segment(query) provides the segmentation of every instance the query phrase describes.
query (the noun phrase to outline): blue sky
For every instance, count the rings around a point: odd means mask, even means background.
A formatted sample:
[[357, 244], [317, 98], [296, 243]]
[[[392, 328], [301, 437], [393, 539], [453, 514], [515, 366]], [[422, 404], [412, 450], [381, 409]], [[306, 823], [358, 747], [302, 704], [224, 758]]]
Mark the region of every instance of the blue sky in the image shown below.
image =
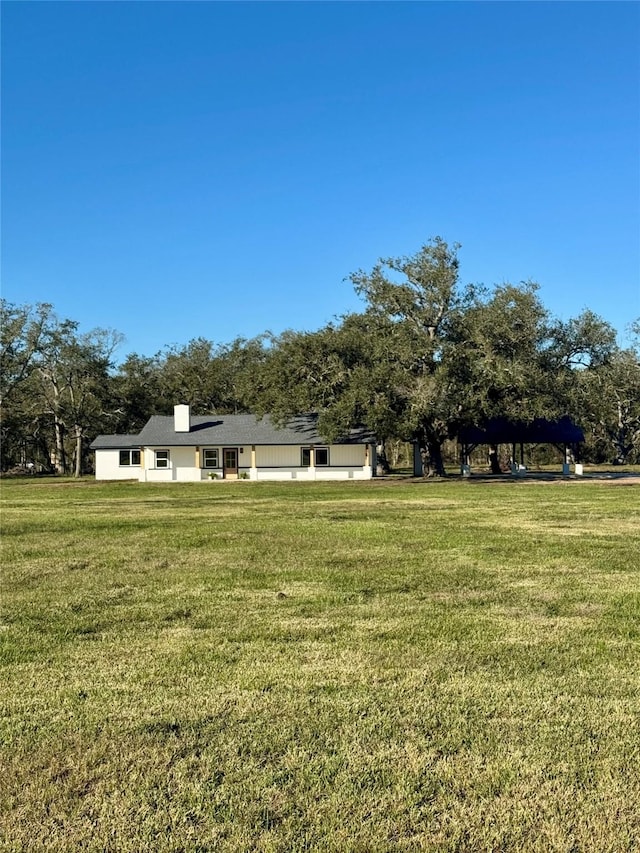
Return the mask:
[[80, 321], [82, 331], [97, 326], [115, 328], [127, 337], [117, 357], [133, 351], [146, 355], [201, 335], [218, 343], [288, 328], [312, 330], [361, 305], [345, 277], [385, 256], [410, 254], [435, 235], [460, 244], [461, 281], [491, 284], [537, 280], [549, 310], [566, 319], [589, 307], [620, 330], [640, 314], [640, 5], [626, 2], [400, 3], [6, 2], [2, 4], [3, 102], [2, 295], [13, 303], [51, 301], [60, 315]]

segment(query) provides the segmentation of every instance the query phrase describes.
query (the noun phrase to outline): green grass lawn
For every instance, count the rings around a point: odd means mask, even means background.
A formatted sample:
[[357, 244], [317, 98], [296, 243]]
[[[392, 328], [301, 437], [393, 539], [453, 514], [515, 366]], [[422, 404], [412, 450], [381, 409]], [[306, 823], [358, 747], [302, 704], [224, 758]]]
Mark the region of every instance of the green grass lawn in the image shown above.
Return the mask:
[[3, 568], [0, 625], [0, 850], [181, 851], [635, 851], [640, 838], [640, 486], [582, 481], [574, 483], [390, 482], [323, 484], [214, 483], [153, 485], [33, 480], [2, 483]]

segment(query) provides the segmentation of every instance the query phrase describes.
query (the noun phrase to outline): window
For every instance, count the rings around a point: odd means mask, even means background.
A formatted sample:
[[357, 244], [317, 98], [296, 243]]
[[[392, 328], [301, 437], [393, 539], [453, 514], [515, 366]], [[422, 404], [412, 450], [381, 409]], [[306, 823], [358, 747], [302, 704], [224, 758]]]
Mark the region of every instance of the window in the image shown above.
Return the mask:
[[[329, 451], [328, 447], [314, 447], [315, 466], [329, 466]], [[311, 448], [307, 447], [303, 447], [301, 450], [301, 467], [310, 467], [311, 463]]]
[[119, 466], [135, 466], [140, 465], [140, 450], [121, 450], [119, 453]]
[[203, 468], [215, 468], [219, 467], [218, 462], [218, 448], [214, 449], [203, 449]]
[[155, 468], [169, 468], [169, 461], [170, 459], [168, 450], [155, 450]]
[[329, 452], [328, 447], [315, 447], [315, 466], [329, 466]]

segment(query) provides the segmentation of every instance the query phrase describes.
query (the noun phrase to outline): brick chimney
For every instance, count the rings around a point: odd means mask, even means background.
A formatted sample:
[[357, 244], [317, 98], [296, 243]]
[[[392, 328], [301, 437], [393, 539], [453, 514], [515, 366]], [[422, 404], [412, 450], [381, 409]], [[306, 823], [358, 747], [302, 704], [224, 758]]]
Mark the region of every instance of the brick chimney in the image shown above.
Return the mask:
[[174, 426], [175, 432], [190, 432], [191, 423], [190, 422], [190, 406], [184, 404], [174, 405]]

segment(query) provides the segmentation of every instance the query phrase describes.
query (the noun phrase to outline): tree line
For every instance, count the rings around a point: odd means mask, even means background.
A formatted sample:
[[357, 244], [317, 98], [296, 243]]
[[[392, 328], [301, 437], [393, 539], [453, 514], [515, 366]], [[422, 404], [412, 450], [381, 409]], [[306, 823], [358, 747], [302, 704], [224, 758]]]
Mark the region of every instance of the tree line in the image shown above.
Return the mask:
[[270, 413], [278, 423], [299, 412], [318, 411], [320, 429], [328, 442], [356, 424], [369, 426], [383, 442], [397, 440], [418, 442], [427, 474], [444, 474], [442, 446], [462, 428], [499, 416], [521, 421], [570, 415], [586, 432], [585, 460], [597, 462], [640, 463], [640, 321], [631, 324], [636, 346], [618, 347], [614, 328], [588, 309], [566, 322], [554, 317], [542, 303], [534, 282], [487, 287], [459, 283], [459, 246], [435, 237], [412, 256], [381, 259], [371, 270], [354, 272], [348, 277], [365, 304], [361, 312], [349, 314], [315, 332], [289, 331], [219, 344], [201, 337], [150, 356], [131, 353], [118, 365], [113, 357], [123, 338], [118, 332], [98, 328], [82, 334], [76, 321], [58, 318], [52, 304], [16, 305], [1, 300], [0, 358], [1, 464], [3, 472], [20, 466], [78, 475], [89, 469], [89, 444], [98, 433], [137, 433], [152, 414], [172, 414], [174, 403], [189, 402], [194, 413]]

